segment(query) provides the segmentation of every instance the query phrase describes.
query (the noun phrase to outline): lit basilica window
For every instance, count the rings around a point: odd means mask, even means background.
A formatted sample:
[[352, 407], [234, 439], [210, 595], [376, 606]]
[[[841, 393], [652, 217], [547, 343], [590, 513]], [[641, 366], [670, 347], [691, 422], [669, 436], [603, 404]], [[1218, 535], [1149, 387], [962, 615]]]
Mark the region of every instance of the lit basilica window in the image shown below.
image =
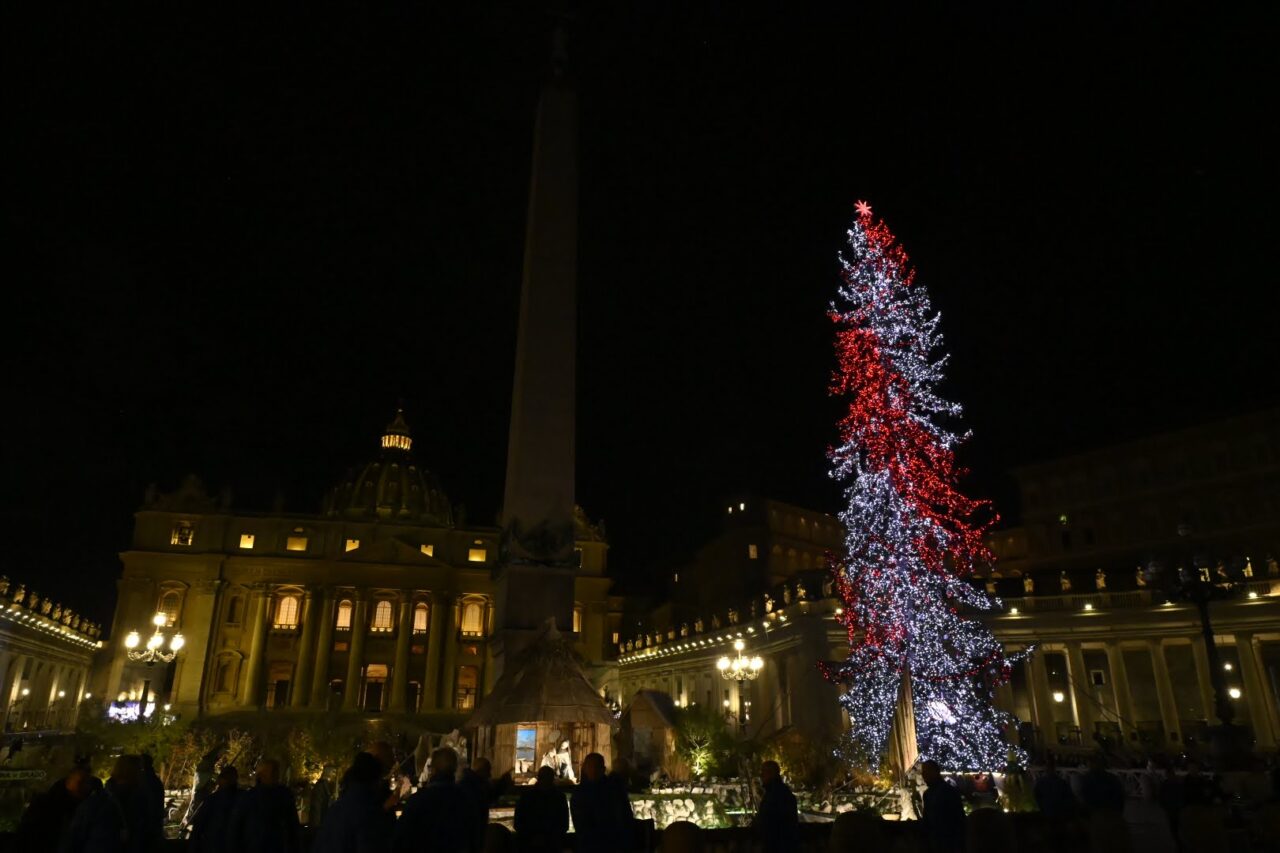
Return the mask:
[[485, 562], [487, 558], [487, 550], [482, 547], [471, 547], [468, 552], [468, 562]]
[[348, 600], [344, 600], [339, 603], [337, 608], [336, 627], [339, 630], [351, 630], [352, 616], [353, 609], [352, 602]]
[[188, 547], [192, 545], [194, 536], [194, 527], [190, 522], [184, 521], [178, 521], [171, 530], [171, 545], [183, 546]]
[[572, 617], [572, 629], [574, 633], [582, 633], [583, 613], [583, 608], [579, 605], [575, 605]]
[[157, 606], [157, 612], [161, 614], [165, 617], [165, 626], [172, 626], [176, 624], [179, 613], [181, 598], [180, 592], [173, 590], [169, 590], [162, 595]]
[[753, 560], [758, 559], [758, 548], [756, 544], [748, 544], [748, 557]]
[[279, 599], [276, 610], [275, 628], [296, 628], [298, 624], [299, 601], [295, 595], [288, 595]]
[[421, 553], [427, 556], [432, 557], [434, 554], [434, 544], [421, 544], [420, 549]]
[[356, 549], [360, 547], [360, 539], [349, 538], [345, 540], [344, 551], [348, 552]]
[[382, 633], [390, 632], [392, 629], [392, 614], [393, 610], [391, 602], [385, 599], [377, 601], [375, 608], [371, 627], [371, 631]]
[[483, 636], [483, 614], [484, 610], [482, 604], [474, 600], [465, 602], [462, 606], [461, 623], [461, 632], [464, 637], [478, 637]]
[[423, 603], [419, 603], [415, 606], [413, 620], [413, 634], [424, 634], [428, 631], [429, 617], [429, 609], [427, 604]]
[[240, 549], [249, 550], [254, 549], [255, 535], [250, 533], [243, 533], [240, 536], [239, 545]]
[[306, 551], [308, 543], [308, 538], [300, 527], [295, 529], [292, 534], [289, 535], [286, 540], [286, 550], [291, 551]]
[[411, 450], [412, 439], [407, 435], [390, 433], [382, 436], [381, 445], [384, 449], [398, 449], [407, 451]]

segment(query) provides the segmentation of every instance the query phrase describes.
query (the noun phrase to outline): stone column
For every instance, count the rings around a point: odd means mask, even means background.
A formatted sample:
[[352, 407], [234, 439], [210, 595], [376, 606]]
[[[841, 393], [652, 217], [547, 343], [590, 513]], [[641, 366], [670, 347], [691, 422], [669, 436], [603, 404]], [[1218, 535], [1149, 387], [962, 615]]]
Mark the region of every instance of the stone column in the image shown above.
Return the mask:
[[332, 651], [337, 594], [327, 595], [322, 592], [322, 604], [317, 608], [319, 638], [317, 644], [313, 674], [310, 681], [310, 707], [315, 710], [326, 710], [328, 705], [330, 656]]
[[406, 709], [406, 689], [410, 639], [412, 632], [412, 591], [404, 590], [401, 595], [399, 618], [396, 628], [397, 633], [393, 668], [391, 680], [391, 694], [387, 707], [390, 712], [403, 713]]
[[1033, 701], [1033, 712], [1035, 725], [1041, 732], [1042, 746], [1048, 747], [1057, 742], [1057, 731], [1043, 653], [1033, 654], [1028, 658], [1029, 680]]
[[459, 627], [457, 623], [457, 609], [451, 601], [446, 610], [446, 624], [443, 641], [443, 666], [440, 683], [441, 708], [452, 709], [455, 703], [454, 686], [456, 675], [456, 664], [459, 641], [458, 633]]
[[1162, 642], [1155, 640], [1149, 640], [1148, 645], [1152, 659], [1155, 684], [1165, 736], [1166, 745], [1175, 738], [1181, 743], [1182, 737], [1175, 698], [1173, 693]]
[[252, 588], [253, 600], [251, 604], [252, 626], [250, 653], [245, 682], [243, 687], [241, 705], [248, 707], [258, 707], [263, 701], [263, 672], [267, 641], [267, 622], [270, 602], [268, 585], [258, 584]]
[[193, 584], [183, 607], [181, 627], [185, 643], [179, 654], [171, 701], [178, 711], [193, 716], [198, 712], [203, 694], [207, 667], [207, 657], [217, 631], [216, 609], [217, 593], [222, 581], [215, 579], [198, 581]]
[[21, 674], [27, 663], [28, 656], [16, 653], [11, 656], [8, 670], [4, 674], [3, 686], [0, 690], [0, 708], [3, 712], [3, 716], [0, 716], [0, 729], [4, 725], [13, 709], [18, 697], [14, 697], [14, 693], [21, 678]]
[[1092, 691], [1092, 685], [1085, 665], [1081, 646], [1079, 642], [1070, 642], [1066, 644], [1068, 673], [1072, 688], [1072, 696], [1076, 722], [1081, 730], [1082, 744], [1087, 747], [1093, 743], [1096, 716]]
[[1132, 697], [1122, 647], [1115, 643], [1108, 643], [1106, 647], [1116, 712], [1119, 719], [1122, 733], [1127, 740], [1135, 730], [1135, 724]]
[[118, 583], [118, 602], [110, 636], [114, 651], [105, 689], [107, 701], [115, 701], [121, 691], [124, 669], [128, 662], [127, 651], [123, 641], [131, 631], [138, 631], [144, 643], [153, 630], [151, 619], [154, 614], [154, 585], [148, 578], [134, 577], [121, 579]]
[[446, 623], [449, 619], [449, 601], [447, 596], [434, 592], [431, 597], [430, 623], [426, 659], [426, 668], [423, 681], [423, 696], [421, 707], [423, 711], [435, 710], [440, 707], [440, 684], [443, 677], [440, 670]]
[[9, 707], [10, 695], [12, 688], [12, 683], [10, 677], [10, 672], [14, 664], [18, 661], [19, 657], [16, 653], [0, 650], [0, 731], [2, 731], [4, 719]]
[[1191, 645], [1202, 707], [1205, 719], [1208, 723], [1213, 724], [1216, 719], [1214, 692], [1205, 642], [1203, 636], [1197, 635], [1192, 640]]
[[304, 590], [302, 612], [302, 630], [299, 640], [297, 661], [295, 665], [289, 706], [296, 709], [306, 708], [311, 696], [312, 661], [315, 650], [317, 623], [323, 602], [323, 593], [321, 592], [319, 601], [313, 589], [308, 588]]
[[1273, 712], [1273, 705], [1265, 679], [1262, 675], [1264, 671], [1252, 635], [1237, 633], [1235, 639], [1243, 684], [1244, 698], [1248, 704], [1250, 719], [1257, 745], [1260, 750], [1272, 750], [1277, 744], [1275, 716]]
[[357, 590], [353, 602], [352, 625], [346, 678], [345, 682], [342, 709], [346, 711], [356, 711], [358, 707], [360, 680], [363, 664], [363, 652], [366, 629], [366, 606], [364, 590]]

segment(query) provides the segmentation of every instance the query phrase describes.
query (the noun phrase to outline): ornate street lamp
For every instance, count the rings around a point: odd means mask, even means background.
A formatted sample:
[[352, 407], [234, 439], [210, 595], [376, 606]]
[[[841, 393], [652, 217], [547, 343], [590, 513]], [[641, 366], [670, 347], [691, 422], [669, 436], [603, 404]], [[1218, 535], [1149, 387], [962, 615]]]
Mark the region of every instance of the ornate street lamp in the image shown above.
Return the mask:
[[[184, 647], [185, 639], [181, 633], [175, 633], [168, 641], [168, 652], [164, 648], [166, 644], [163, 629], [167, 624], [168, 620], [165, 614], [157, 612], [151, 619], [155, 629], [144, 648], [138, 648], [141, 642], [141, 637], [137, 631], [130, 632], [124, 642], [130, 660], [145, 662], [148, 667], [152, 667], [156, 662], [167, 664], [175, 660], [177, 653]], [[137, 718], [140, 723], [146, 716], [146, 711], [150, 698], [151, 679], [147, 678], [144, 682]]]
[[185, 643], [182, 633], [176, 633], [168, 641], [169, 651], [164, 651], [165, 637], [162, 629], [167, 623], [167, 617], [162, 613], [156, 613], [151, 620], [156, 630], [148, 640], [144, 649], [138, 649], [141, 639], [138, 631], [131, 631], [124, 641], [129, 659], [144, 662], [149, 666], [153, 665], [157, 662], [164, 663], [172, 662]]
[[[1239, 695], [1239, 690], [1230, 691], [1226, 684], [1211, 622], [1210, 606], [1213, 601], [1234, 598], [1244, 586], [1245, 579], [1238, 567], [1221, 566], [1216, 571], [1188, 545], [1188, 562], [1172, 572], [1157, 564], [1148, 569], [1148, 578], [1171, 599], [1178, 598], [1194, 604], [1198, 612], [1201, 632], [1205, 645], [1211, 684], [1214, 691], [1214, 713], [1222, 725], [1210, 727], [1210, 740], [1221, 769], [1239, 769], [1245, 766], [1250, 747], [1245, 729], [1233, 724], [1235, 713], [1231, 700]], [[1176, 533], [1186, 541], [1190, 542], [1191, 530], [1188, 524], [1179, 524]]]
[[723, 655], [717, 662], [717, 668], [725, 680], [736, 681], [738, 686], [738, 718], [740, 731], [745, 733], [746, 723], [744, 700], [744, 682], [756, 680], [765, 665], [760, 656], [748, 657], [743, 654], [745, 646], [743, 640], [739, 639], [734, 644], [736, 655], [733, 659]]

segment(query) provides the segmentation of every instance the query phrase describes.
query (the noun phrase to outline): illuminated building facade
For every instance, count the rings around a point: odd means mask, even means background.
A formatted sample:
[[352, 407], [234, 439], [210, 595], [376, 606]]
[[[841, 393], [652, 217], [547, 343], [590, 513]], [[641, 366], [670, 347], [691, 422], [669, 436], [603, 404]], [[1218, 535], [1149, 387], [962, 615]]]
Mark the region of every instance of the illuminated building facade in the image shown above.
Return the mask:
[[93, 699], [88, 679], [96, 655], [101, 645], [101, 628], [72, 610], [41, 595], [21, 582], [0, 575], [0, 721], [5, 732], [67, 732], [74, 729], [82, 701]]
[[[491, 643], [496, 625], [492, 571], [499, 555], [500, 530], [496, 527], [456, 525], [448, 499], [434, 477], [413, 460], [411, 431], [399, 413], [379, 441], [379, 458], [354, 471], [331, 491], [321, 514], [239, 513], [209, 497], [193, 478], [172, 494], [152, 495], [136, 515], [132, 547], [121, 555], [123, 568], [108, 657], [99, 675], [103, 694], [121, 702], [137, 696], [147, 682], [158, 700], [184, 715], [218, 714], [246, 709], [438, 715], [460, 723], [490, 688], [495, 676]], [[577, 568], [571, 629], [576, 649], [592, 666], [600, 667], [613, 640], [604, 538], [579, 510], [575, 515]], [[175, 661], [163, 666], [131, 662], [122, 639], [131, 631], [147, 631], [156, 612], [164, 615], [166, 628], [182, 632], [185, 642]]]
[[[1236, 723], [1249, 727], [1259, 750], [1274, 751], [1280, 740], [1280, 413], [1274, 411], [1167, 434], [1020, 469], [1025, 526], [993, 532], [989, 542], [999, 558], [996, 573], [975, 580], [1002, 597], [1006, 609], [985, 619], [1010, 652], [1034, 644], [1039, 652], [1015, 667], [1012, 681], [998, 690], [995, 701], [1020, 722], [1008, 735], [1032, 749], [1092, 749], [1098, 737], [1132, 752], [1174, 751], [1203, 742], [1215, 708], [1208, 657], [1194, 605], [1169, 599], [1149, 579], [1151, 566], [1177, 567], [1195, 553], [1212, 566], [1211, 574], [1228, 570], [1242, 581], [1234, 598], [1212, 604], [1212, 623]], [[788, 558], [781, 568], [749, 575], [759, 585], [743, 597], [716, 596], [711, 587], [675, 600], [705, 602], [699, 613], [668, 604], [655, 611], [642, 632], [627, 631], [619, 648], [619, 690], [625, 698], [647, 689], [668, 693], [677, 705], [710, 704], [735, 717], [741, 696], [751, 734], [794, 730], [810, 737], [829, 737], [846, 727], [834, 688], [817, 673], [816, 661], [843, 659], [849, 646], [825, 572], [789, 560], [787, 541], [803, 542], [793, 535], [776, 541]], [[717, 562], [737, 572], [735, 561], [747, 543], [773, 533], [768, 509], [777, 507], [784, 531], [801, 531], [796, 514], [786, 525], [786, 504], [748, 499], [727, 508], [726, 532], [699, 555], [708, 578]], [[766, 663], [759, 679], [742, 685], [720, 677], [715, 664], [737, 638]], [[810, 512], [806, 529], [824, 535], [821, 514]]]

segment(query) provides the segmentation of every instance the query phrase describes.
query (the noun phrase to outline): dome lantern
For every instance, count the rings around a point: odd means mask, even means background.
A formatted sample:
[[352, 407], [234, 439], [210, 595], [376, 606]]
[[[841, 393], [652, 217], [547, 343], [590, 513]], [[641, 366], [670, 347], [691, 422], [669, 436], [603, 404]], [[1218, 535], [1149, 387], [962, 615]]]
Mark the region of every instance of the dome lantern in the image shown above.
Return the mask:
[[395, 417], [391, 423], [387, 425], [386, 430], [381, 439], [381, 448], [389, 450], [399, 450], [407, 452], [411, 450], [412, 442], [408, 425], [404, 418], [403, 409], [398, 408]]

